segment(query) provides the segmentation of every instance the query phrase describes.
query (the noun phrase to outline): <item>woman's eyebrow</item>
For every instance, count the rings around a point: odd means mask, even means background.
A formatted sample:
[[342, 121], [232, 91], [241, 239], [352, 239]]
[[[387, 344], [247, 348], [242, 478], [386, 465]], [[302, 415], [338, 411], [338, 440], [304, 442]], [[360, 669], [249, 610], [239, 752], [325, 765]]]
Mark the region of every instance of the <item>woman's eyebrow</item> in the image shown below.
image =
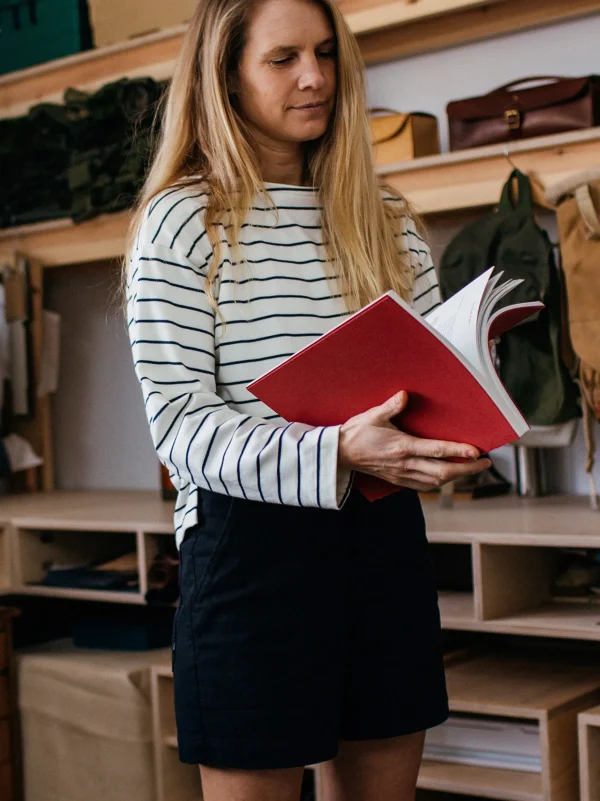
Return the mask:
[[[300, 45], [277, 45], [263, 55], [266, 58], [295, 51], [301, 49]], [[318, 48], [327, 45], [335, 43], [337, 37], [333, 36], [315, 45]]]

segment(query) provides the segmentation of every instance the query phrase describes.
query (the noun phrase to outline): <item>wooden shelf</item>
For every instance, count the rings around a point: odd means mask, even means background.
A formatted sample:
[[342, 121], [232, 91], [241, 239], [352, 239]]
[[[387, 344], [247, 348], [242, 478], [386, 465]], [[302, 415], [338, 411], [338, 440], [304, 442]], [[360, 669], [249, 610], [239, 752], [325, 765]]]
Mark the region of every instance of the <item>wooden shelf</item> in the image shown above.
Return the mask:
[[443, 628], [462, 630], [471, 630], [476, 627], [477, 622], [475, 617], [474, 602], [473, 594], [467, 593], [444, 591], [439, 591], [439, 605]]
[[527, 499], [510, 496], [492, 499], [456, 502], [452, 509], [443, 509], [436, 503], [423, 504], [429, 540], [433, 542], [466, 543], [487, 543], [501, 545], [575, 547], [600, 548], [600, 514], [590, 508], [588, 496], [562, 495], [554, 495], [546, 497]]
[[[504, 144], [417, 159], [378, 169], [379, 174], [396, 187], [424, 214], [447, 212], [495, 205], [498, 201], [509, 169], [504, 153]], [[127, 211], [112, 215], [104, 215], [78, 225], [67, 219], [0, 230], [0, 260], [11, 260], [15, 250], [20, 250], [37, 259], [46, 267], [73, 265], [120, 258], [123, 254], [125, 237], [130, 216]], [[511, 145], [511, 158], [523, 171], [535, 173], [543, 183], [549, 184], [600, 161], [600, 127], [580, 131], [526, 140]]]
[[[408, 198], [422, 214], [440, 213], [492, 206], [498, 203], [503, 185], [511, 169], [505, 154], [507, 145], [502, 144], [426, 157], [378, 168], [378, 173]], [[535, 174], [545, 187], [600, 161], [600, 127], [585, 130], [528, 139], [508, 144], [511, 159], [523, 172]]]
[[600, 801], [600, 705], [579, 714], [578, 721], [579, 759], [581, 796], [581, 801]]
[[593, 662], [579, 665], [559, 657], [551, 660], [538, 654], [532, 649], [524, 649], [514, 652], [477, 655], [450, 663], [447, 667], [447, 683], [451, 711], [457, 712], [541, 721], [570, 707], [580, 699], [597, 698], [600, 691], [600, 673]]
[[[351, 30], [357, 35], [365, 63], [371, 64], [441, 49], [456, 45], [594, 13], [598, 10], [597, 0], [573, 0], [567, 4], [559, 0], [420, 0], [414, 3], [403, 0], [339, 0]], [[91, 90], [120, 77], [150, 76], [160, 80], [170, 76], [180, 47], [185, 26], [178, 26], [157, 33], [132, 39], [125, 42], [61, 59], [0, 77], [0, 116], [15, 116], [23, 113], [34, 103], [45, 101], [56, 102], [61, 100], [65, 88], [69, 86]]]
[[61, 598], [76, 600], [83, 600], [122, 604], [141, 605], [145, 605], [145, 598], [138, 592], [106, 591], [50, 587], [42, 586], [29, 586], [25, 585], [13, 589], [12, 592], [21, 595]]
[[418, 788], [471, 795], [483, 798], [502, 799], [509, 801], [543, 801], [542, 778], [540, 774], [528, 773], [521, 771], [455, 764], [424, 760], [418, 777]]
[[69, 530], [135, 532], [142, 530], [147, 533], [160, 534], [173, 534], [173, 502], [162, 501], [159, 491], [132, 490], [82, 491], [57, 490], [49, 493], [25, 494], [0, 497], [0, 520], [20, 528], [51, 530]]

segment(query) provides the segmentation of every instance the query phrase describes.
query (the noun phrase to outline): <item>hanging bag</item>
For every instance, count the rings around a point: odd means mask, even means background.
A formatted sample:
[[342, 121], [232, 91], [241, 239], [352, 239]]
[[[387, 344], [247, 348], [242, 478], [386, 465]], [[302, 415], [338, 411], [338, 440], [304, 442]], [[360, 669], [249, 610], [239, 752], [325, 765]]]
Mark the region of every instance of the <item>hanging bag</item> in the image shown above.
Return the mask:
[[593, 506], [598, 509], [597, 491], [593, 475], [595, 455], [595, 442], [594, 433], [595, 421], [600, 421], [600, 167], [573, 175], [547, 189], [546, 198], [556, 206], [557, 220], [567, 294], [568, 321], [572, 344], [578, 359], [577, 371], [583, 399], [584, 421], [587, 449], [586, 471], [589, 477]]
[[[553, 248], [547, 234], [537, 223], [534, 215], [529, 178], [516, 169], [505, 184], [497, 210], [480, 218], [463, 229], [450, 243], [443, 255], [440, 266], [440, 285], [443, 296], [446, 300], [491, 266], [504, 273], [503, 279], [524, 279], [503, 301], [502, 305], [531, 301], [542, 301], [546, 306], [538, 314], [502, 335], [496, 347], [500, 379], [530, 426], [554, 426], [581, 416], [577, 388], [562, 358], [561, 289], [558, 270], [554, 260]], [[518, 194], [514, 204], [512, 198], [512, 181], [517, 183]]]

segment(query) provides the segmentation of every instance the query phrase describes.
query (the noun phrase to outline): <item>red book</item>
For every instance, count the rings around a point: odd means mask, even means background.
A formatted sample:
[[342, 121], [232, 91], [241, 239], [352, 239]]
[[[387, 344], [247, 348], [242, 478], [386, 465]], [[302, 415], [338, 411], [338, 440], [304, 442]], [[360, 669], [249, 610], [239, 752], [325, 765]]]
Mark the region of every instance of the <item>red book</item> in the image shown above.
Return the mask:
[[[248, 390], [286, 420], [318, 426], [339, 425], [352, 417], [382, 403], [401, 390], [408, 392], [408, 406], [393, 422], [402, 430], [414, 436], [472, 444], [484, 453], [516, 440], [529, 430], [529, 426], [505, 390], [494, 368], [489, 349], [489, 341], [543, 308], [542, 303], [524, 303], [493, 310], [499, 300], [521, 281], [514, 280], [498, 285], [501, 272], [492, 277], [493, 267], [423, 318], [393, 291], [387, 292], [248, 385]], [[354, 483], [368, 499], [375, 500], [402, 488], [367, 474], [357, 472]]]

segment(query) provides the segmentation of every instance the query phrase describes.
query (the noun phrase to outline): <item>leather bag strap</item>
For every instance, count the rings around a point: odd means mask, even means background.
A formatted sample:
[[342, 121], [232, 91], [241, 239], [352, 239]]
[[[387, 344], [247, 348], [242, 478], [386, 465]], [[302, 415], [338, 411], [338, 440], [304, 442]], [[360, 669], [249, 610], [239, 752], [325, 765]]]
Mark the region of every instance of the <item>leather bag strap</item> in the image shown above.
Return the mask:
[[556, 82], [563, 80], [569, 80], [562, 76], [534, 76], [525, 78], [508, 83], [493, 90], [488, 94], [493, 94], [495, 93], [513, 89], [519, 86], [536, 81], [540, 81], [544, 80]]
[[574, 195], [577, 202], [580, 214], [586, 228], [586, 238], [590, 240], [600, 239], [600, 221], [591, 196], [589, 184], [583, 184], [575, 190]]

